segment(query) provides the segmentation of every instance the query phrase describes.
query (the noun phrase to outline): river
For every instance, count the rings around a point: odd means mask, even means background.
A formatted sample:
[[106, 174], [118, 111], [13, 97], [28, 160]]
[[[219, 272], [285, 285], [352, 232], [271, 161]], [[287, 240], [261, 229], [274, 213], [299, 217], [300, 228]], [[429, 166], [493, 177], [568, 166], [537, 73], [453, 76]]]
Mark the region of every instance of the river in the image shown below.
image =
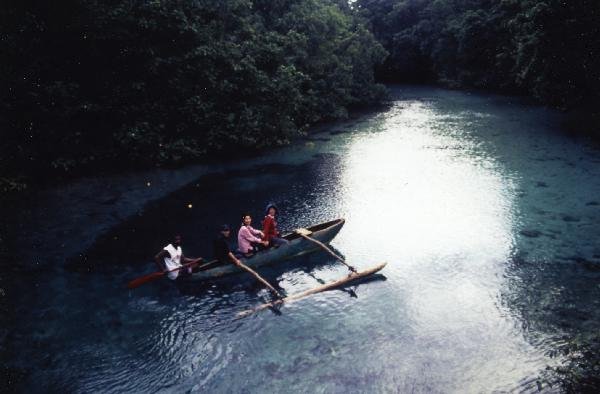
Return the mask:
[[[568, 358], [557, 350], [571, 338], [598, 333], [600, 325], [600, 150], [592, 142], [563, 133], [560, 114], [518, 98], [414, 86], [391, 86], [393, 101], [390, 108], [324, 127], [290, 146], [259, 157], [229, 158], [218, 164], [80, 180], [27, 198], [5, 216], [19, 224], [11, 243], [20, 254], [20, 265], [5, 292], [14, 308], [3, 335], [7, 368], [15, 388], [25, 392], [426, 392], [557, 391], [542, 380], [546, 368], [566, 364]], [[218, 225], [228, 223], [237, 227], [242, 213], [250, 212], [258, 225], [267, 201], [277, 202], [281, 212], [280, 228], [289, 230], [340, 217], [348, 221], [331, 245], [358, 269], [388, 262], [380, 277], [345, 289], [323, 293], [273, 311], [267, 310], [237, 321], [236, 313], [269, 300], [269, 293], [251, 279], [242, 275], [200, 285], [176, 286], [165, 279], [128, 291], [126, 281], [153, 271], [152, 258], [176, 231], [183, 235], [185, 254], [211, 257], [210, 242]], [[314, 253], [259, 271], [289, 295], [346, 275], [347, 270], [326, 253]]]

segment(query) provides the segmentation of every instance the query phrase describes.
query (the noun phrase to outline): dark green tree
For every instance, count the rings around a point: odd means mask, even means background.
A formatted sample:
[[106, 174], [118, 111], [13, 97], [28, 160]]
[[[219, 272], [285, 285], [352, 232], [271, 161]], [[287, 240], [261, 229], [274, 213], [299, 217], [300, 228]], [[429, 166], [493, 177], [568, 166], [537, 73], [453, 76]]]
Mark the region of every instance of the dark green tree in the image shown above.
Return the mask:
[[378, 74], [383, 80], [409, 82], [417, 80], [437, 81], [455, 87], [472, 87], [530, 94], [542, 102], [565, 108], [584, 106], [594, 109], [600, 102], [600, 70], [599, 66], [600, 36], [600, 2], [588, 0], [566, 1], [562, 0], [526, 1], [508, 0], [437, 0], [433, 1], [411, 0], [358, 0], [355, 5], [367, 20], [375, 35], [390, 53]]
[[107, 169], [116, 163], [122, 167], [176, 164], [200, 158], [285, 144], [316, 122], [344, 117], [351, 108], [379, 103], [385, 97], [385, 89], [374, 81], [373, 68], [385, 58], [385, 51], [346, 2], [322, 0], [257, 1], [245, 0], [174, 0], [170, 1], [98, 0], [69, 0], [58, 5], [30, 0], [8, 2], [2, 11], [0, 48], [4, 56], [1, 79], [6, 93], [0, 99], [3, 142], [0, 149], [3, 187], [18, 185], [18, 177], [52, 179], [57, 176]]

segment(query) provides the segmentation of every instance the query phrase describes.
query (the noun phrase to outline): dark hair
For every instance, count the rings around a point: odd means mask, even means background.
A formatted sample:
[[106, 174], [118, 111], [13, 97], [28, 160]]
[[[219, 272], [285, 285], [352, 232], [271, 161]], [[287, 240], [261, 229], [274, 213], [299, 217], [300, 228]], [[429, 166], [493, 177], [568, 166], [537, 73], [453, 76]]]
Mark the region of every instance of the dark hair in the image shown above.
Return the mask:
[[268, 215], [269, 213], [269, 209], [271, 208], [275, 209], [275, 214], [279, 213], [278, 212], [278, 209], [276, 205], [273, 203], [271, 202], [267, 204], [265, 211], [265, 215]]
[[230, 228], [228, 224], [224, 224], [220, 226], [219, 231], [223, 232], [224, 231], [230, 231]]
[[244, 213], [241, 218], [241, 219], [242, 225], [246, 216], [250, 217], [252, 216], [248, 213]]

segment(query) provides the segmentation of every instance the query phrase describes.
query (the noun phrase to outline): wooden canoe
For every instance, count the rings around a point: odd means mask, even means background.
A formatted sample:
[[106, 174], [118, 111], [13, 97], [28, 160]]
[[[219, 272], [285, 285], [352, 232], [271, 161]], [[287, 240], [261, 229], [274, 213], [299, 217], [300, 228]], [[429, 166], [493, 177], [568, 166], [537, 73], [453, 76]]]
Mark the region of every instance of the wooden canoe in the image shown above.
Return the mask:
[[[314, 243], [302, 238], [299, 234], [293, 232], [282, 236], [290, 243], [274, 248], [270, 248], [257, 253], [252, 258], [241, 258], [242, 263], [252, 268], [255, 268], [276, 263], [288, 259], [319, 250], [321, 248]], [[218, 277], [245, 272], [233, 264], [228, 262], [224, 263], [214, 260], [202, 265], [199, 272], [196, 272], [186, 278], [189, 281], [202, 281]], [[311, 237], [325, 244], [329, 243], [338, 233], [345, 223], [345, 219], [340, 218], [335, 220], [318, 224], [307, 228], [312, 232]]]

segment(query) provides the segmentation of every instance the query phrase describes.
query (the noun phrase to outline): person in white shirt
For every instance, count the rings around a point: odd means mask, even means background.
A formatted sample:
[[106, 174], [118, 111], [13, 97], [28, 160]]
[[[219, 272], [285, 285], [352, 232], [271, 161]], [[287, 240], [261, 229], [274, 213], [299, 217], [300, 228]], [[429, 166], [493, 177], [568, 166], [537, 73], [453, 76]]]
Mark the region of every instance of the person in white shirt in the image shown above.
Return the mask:
[[[181, 274], [186, 275], [192, 274], [192, 270], [203, 258], [189, 258], [184, 256], [181, 247], [182, 237], [178, 234], [173, 237], [173, 242], [164, 247], [155, 257], [155, 261], [161, 271], [168, 272], [167, 276], [172, 280], [177, 279]], [[178, 270], [184, 264], [188, 264], [185, 268]]]

